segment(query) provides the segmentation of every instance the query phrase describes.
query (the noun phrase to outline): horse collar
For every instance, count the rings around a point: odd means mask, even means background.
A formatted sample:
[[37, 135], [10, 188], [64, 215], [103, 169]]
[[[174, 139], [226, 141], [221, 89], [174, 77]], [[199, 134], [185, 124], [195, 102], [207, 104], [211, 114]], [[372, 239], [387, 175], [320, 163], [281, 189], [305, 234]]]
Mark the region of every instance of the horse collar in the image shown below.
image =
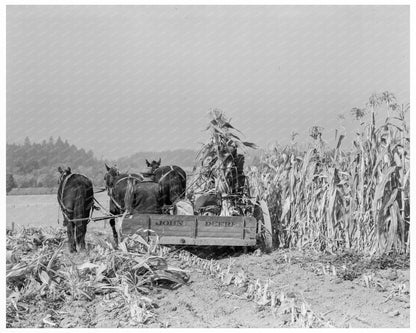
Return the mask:
[[72, 172], [71, 174], [70, 174], [64, 178], [61, 190], [61, 197], [63, 197], [65, 187], [67, 182], [70, 177], [74, 175]]
[[62, 180], [61, 196], [58, 195], [58, 200], [62, 210], [69, 221], [68, 215], [67, 217], [67, 212], [71, 212], [73, 210], [66, 207], [65, 206], [62, 201], [61, 198], [63, 198], [64, 192], [65, 187], [68, 180], [72, 175], [75, 175], [72, 173], [64, 177], [63, 182]]

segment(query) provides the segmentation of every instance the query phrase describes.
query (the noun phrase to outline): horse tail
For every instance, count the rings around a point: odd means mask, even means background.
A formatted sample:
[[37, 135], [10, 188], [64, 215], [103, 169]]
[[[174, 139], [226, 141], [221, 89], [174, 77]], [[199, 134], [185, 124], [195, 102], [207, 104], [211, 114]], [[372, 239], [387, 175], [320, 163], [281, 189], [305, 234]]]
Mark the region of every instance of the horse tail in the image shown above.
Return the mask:
[[172, 204], [176, 201], [185, 197], [186, 187], [186, 174], [182, 168], [176, 167], [171, 175], [170, 180], [170, 186], [169, 190], [170, 194], [170, 203]]
[[135, 183], [135, 179], [129, 177], [127, 180], [127, 185], [124, 199], [124, 203], [125, 211], [129, 213], [133, 212], [132, 211], [134, 197]]
[[180, 186], [178, 194], [178, 197], [183, 199], [185, 197], [186, 187], [186, 173], [182, 168], [178, 167], [175, 168], [176, 174], [177, 174], [179, 179], [179, 183], [178, 185]]
[[[85, 203], [86, 193], [87, 195], [86, 190], [84, 186], [78, 185], [75, 190], [75, 197], [73, 209], [74, 210], [73, 215], [73, 219], [86, 218], [85, 213], [87, 210], [85, 206], [86, 202]], [[85, 221], [80, 221], [83, 222]], [[74, 223], [77, 224], [79, 223]]]

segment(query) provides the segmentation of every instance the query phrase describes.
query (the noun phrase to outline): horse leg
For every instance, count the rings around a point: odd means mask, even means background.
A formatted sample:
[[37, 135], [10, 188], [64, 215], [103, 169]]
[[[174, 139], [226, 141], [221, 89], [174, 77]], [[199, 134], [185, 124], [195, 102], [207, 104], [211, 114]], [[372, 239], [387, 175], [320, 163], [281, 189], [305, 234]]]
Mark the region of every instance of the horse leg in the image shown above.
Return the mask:
[[[116, 223], [115, 218], [111, 218], [109, 222], [112, 229], [113, 237], [116, 249], [117, 247], [118, 249], [118, 233], [116, 229]], [[110, 213], [114, 215], [118, 215], [119, 214], [119, 210], [113, 209], [114, 210], [110, 210]]]
[[[112, 218], [108, 220], [111, 227], [116, 248], [118, 247], [118, 236], [115, 225], [115, 220], [116, 219]], [[118, 209], [115, 205], [111, 199], [110, 198], [109, 209], [110, 213], [114, 215], [118, 215], [119, 214], [119, 210]]]
[[74, 236], [74, 223], [69, 221], [67, 221], [67, 226], [68, 242], [69, 252], [71, 253], [76, 252], [76, 248]]
[[109, 222], [112, 229], [113, 237], [116, 247], [118, 246], [118, 234], [115, 226], [116, 222], [115, 224], [115, 220], [113, 217]]
[[84, 251], [86, 246], [85, 243], [85, 239], [87, 222], [85, 221], [80, 221], [75, 225], [76, 237], [76, 243], [78, 247], [81, 251]]

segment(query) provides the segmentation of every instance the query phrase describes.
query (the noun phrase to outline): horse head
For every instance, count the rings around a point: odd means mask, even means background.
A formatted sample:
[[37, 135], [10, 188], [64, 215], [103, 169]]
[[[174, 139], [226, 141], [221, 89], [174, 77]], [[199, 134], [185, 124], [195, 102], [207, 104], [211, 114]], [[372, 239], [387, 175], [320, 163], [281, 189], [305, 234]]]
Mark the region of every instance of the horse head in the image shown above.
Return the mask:
[[71, 174], [71, 168], [69, 167], [65, 168], [67, 169], [62, 169], [62, 167], [60, 166], [58, 167], [58, 171], [60, 174], [60, 178], [59, 176], [58, 184], [62, 183], [62, 182], [67, 176]]
[[119, 176], [120, 173], [117, 167], [115, 166], [109, 167], [106, 163], [105, 166], [107, 171], [104, 176], [105, 185], [107, 189], [111, 188], [114, 186], [114, 182], [116, 177]]
[[151, 167], [152, 168], [152, 172], [156, 172], [154, 171], [159, 168], [161, 164], [161, 159], [160, 157], [158, 161], [152, 160], [154, 161], [150, 162], [146, 159], [146, 165], [147, 167]]

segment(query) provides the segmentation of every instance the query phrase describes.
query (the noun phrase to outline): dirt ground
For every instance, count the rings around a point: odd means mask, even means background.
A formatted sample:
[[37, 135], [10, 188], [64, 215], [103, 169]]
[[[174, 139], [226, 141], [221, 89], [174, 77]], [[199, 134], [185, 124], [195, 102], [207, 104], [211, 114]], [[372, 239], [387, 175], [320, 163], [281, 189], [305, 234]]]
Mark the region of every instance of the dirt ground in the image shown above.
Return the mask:
[[[355, 272], [356, 277], [347, 275], [339, 277], [323, 273], [322, 266], [333, 260], [352, 266], [348, 261], [348, 257], [343, 260], [338, 257], [321, 258], [294, 252], [276, 251], [270, 254], [248, 253], [218, 260], [227, 266], [231, 259], [233, 271], [243, 270], [251, 280], [269, 281], [270, 290], [282, 291], [286, 294], [301, 298], [322, 321], [322, 326], [349, 327], [410, 327], [409, 269], [388, 268], [384, 269], [370, 268], [371, 264], [358, 260], [351, 272]], [[292, 326], [288, 315], [275, 315], [269, 308], [244, 299], [244, 288], [237, 288], [231, 285], [225, 286], [219, 281], [206, 276], [198, 269], [192, 269], [191, 282], [175, 291], [162, 291], [158, 297], [161, 303], [157, 311], [159, 323], [172, 327], [279, 327]], [[368, 288], [362, 275], [372, 277]], [[337, 268], [338, 262], [334, 262], [333, 266]]]
[[[195, 254], [206, 259], [213, 258], [225, 267], [229, 265], [232, 272], [244, 272], [250, 281], [269, 282], [269, 289], [295, 299], [303, 303], [315, 314], [317, 327], [389, 328], [410, 327], [409, 263], [408, 258], [396, 261], [387, 259], [371, 262], [361, 257], [345, 254], [341, 256], [321, 255], [281, 250], [266, 254], [258, 250], [246, 253], [227, 248], [214, 251], [198, 249]], [[171, 264], [190, 271], [190, 282], [174, 290], [166, 288], [155, 287], [149, 295], [145, 295], [149, 300], [151, 311], [143, 312], [143, 316], [147, 316], [144, 324], [136, 325], [131, 322], [125, 308], [117, 307], [117, 302], [111, 294], [97, 296], [91, 301], [76, 301], [56, 309], [52, 303], [28, 304], [29, 316], [16, 321], [14, 327], [129, 327], [136, 326], [154, 328], [166, 327], [181, 328], [241, 328], [297, 327], [292, 321], [290, 313], [277, 313], [271, 307], [246, 298], [247, 285], [238, 286], [231, 284], [225, 284], [220, 279], [208, 275], [201, 268], [179, 259], [178, 254], [171, 254], [169, 260]], [[334, 269], [338, 272], [336, 276], [331, 273]]]

